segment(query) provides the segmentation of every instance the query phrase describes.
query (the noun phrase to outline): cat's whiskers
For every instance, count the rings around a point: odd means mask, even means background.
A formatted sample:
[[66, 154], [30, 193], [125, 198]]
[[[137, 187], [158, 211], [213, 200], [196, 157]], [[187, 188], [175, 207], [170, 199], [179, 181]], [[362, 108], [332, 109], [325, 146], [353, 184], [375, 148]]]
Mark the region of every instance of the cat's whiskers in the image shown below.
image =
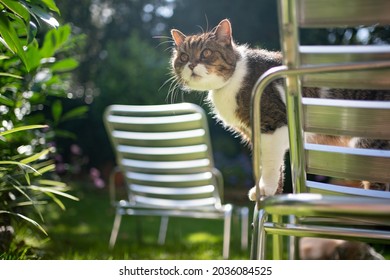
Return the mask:
[[159, 91], [165, 86], [169, 83], [170, 83], [169, 85], [168, 92], [166, 98], [167, 103], [168, 101], [169, 97], [172, 104], [175, 98], [175, 91], [176, 91], [178, 86], [180, 85], [177, 77], [176, 76], [172, 76], [166, 80], [159, 89]]
[[174, 76], [170, 78], [164, 83], [166, 84], [167, 82], [171, 82], [169, 87], [167, 96], [166, 100], [168, 100], [169, 97], [170, 99], [170, 103], [175, 103], [175, 101], [179, 93], [179, 89], [181, 85], [181, 83], [180, 79], [175, 76]]
[[169, 78], [160, 86], [159, 91], [168, 83], [174, 81], [172, 80], [176, 80], [176, 78], [177, 77], [173, 76]]
[[169, 51], [171, 51], [174, 46], [174, 41], [171, 37], [167, 36], [153, 36], [154, 39], [165, 39], [159, 43], [156, 47], [157, 48], [159, 48], [161, 45], [166, 44], [170, 44], [170, 46], [168, 48], [164, 49], [164, 52]]
[[176, 94], [176, 91], [178, 86], [178, 82], [176, 79], [171, 82], [170, 87], [169, 89], [167, 98], [170, 97], [170, 103], [174, 103], [175, 98]]
[[[202, 26], [201, 25], [197, 25], [197, 26], [201, 31], [202, 33], [206, 33], [206, 32]], [[208, 28], [208, 27], [207, 26], [207, 28]]]

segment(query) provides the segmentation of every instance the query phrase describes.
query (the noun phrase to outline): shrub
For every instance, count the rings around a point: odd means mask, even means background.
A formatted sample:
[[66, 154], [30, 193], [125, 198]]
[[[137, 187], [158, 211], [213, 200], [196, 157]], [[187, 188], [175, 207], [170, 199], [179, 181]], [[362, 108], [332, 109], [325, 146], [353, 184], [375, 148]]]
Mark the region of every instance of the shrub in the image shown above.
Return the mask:
[[[32, 0], [22, 1], [0, 0], [0, 139], [0, 258], [9, 258], [12, 254], [11, 245], [20, 228], [28, 224], [46, 234], [45, 229], [42, 225], [45, 206], [49, 201], [53, 201], [64, 210], [60, 197], [75, 198], [67, 193], [68, 187], [63, 183], [59, 181], [54, 172], [55, 168], [56, 138], [60, 136], [70, 136], [67, 132], [60, 129], [60, 124], [83, 115], [86, 111], [87, 107], [78, 107], [66, 112], [63, 107], [63, 100], [69, 97], [70, 81], [70, 72], [78, 66], [78, 62], [72, 55], [76, 40], [71, 34], [71, 27], [67, 25], [59, 27], [58, 21], [53, 17], [51, 13], [60, 13], [53, 0]], [[55, 28], [50, 30], [39, 40], [40, 35], [38, 27], [44, 23]]]

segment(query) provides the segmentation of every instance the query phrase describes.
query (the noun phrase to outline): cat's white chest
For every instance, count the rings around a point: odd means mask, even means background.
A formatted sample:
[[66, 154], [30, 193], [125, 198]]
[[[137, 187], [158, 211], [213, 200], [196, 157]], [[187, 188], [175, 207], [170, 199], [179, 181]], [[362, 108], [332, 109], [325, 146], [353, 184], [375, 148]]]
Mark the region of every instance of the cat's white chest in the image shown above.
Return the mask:
[[237, 116], [237, 97], [238, 93], [242, 86], [245, 77], [247, 72], [246, 59], [244, 52], [242, 52], [242, 57], [237, 63], [235, 71], [233, 75], [225, 86], [219, 89], [209, 91], [208, 99], [212, 103], [214, 108], [214, 112], [217, 118], [221, 120], [225, 126], [236, 128], [240, 128], [242, 124], [241, 120]]
[[235, 91], [231, 90], [215, 90], [209, 92], [209, 99], [213, 105], [214, 109], [214, 113], [218, 119], [222, 121], [225, 126], [235, 127], [239, 127], [240, 121], [236, 115], [237, 106], [236, 97]]

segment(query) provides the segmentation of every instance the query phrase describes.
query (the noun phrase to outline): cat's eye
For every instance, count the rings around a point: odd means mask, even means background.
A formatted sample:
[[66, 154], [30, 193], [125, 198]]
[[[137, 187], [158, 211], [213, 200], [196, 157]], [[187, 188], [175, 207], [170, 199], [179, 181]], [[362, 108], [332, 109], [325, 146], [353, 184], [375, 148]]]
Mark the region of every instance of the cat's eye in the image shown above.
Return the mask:
[[202, 59], [203, 59], [207, 58], [211, 56], [212, 52], [210, 49], [206, 49], [202, 51], [201, 55]]
[[189, 56], [186, 54], [184, 53], [180, 55], [180, 60], [183, 62], [187, 62], [189, 60]]

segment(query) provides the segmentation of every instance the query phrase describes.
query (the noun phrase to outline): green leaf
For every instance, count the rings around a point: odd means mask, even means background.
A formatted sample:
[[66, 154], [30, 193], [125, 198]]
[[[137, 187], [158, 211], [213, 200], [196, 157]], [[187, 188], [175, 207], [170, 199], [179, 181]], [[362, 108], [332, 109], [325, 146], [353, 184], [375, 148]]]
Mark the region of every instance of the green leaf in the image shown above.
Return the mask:
[[42, 151], [41, 152], [24, 159], [20, 161], [20, 162], [24, 164], [28, 164], [32, 162], [36, 161], [42, 157], [48, 154], [51, 151], [48, 149], [46, 149]]
[[33, 185], [28, 187], [30, 189], [42, 192], [52, 193], [59, 196], [65, 197], [72, 200], [78, 201], [80, 200], [76, 197], [67, 193], [57, 190], [53, 188], [48, 187], [44, 187], [36, 186]]
[[30, 11], [37, 16], [42, 20], [52, 27], [57, 28], [59, 27], [59, 23], [52, 15], [36, 5], [31, 5], [30, 7]]
[[41, 56], [45, 58], [54, 56], [54, 55], [65, 43], [68, 40], [71, 33], [71, 28], [69, 25], [65, 25], [63, 26], [62, 26], [57, 29], [53, 29], [47, 32], [44, 38], [43, 44], [41, 50], [40, 48]]
[[34, 46], [34, 44], [30, 44], [28, 47], [27, 51], [25, 53], [28, 60], [30, 64], [30, 69], [33, 70], [37, 69], [41, 64], [41, 56], [39, 51], [37, 47]]
[[[0, 104], [2, 104], [8, 106], [14, 106], [15, 102], [14, 104], [14, 101], [0, 94]], [[0, 75], [1, 77], [1, 72]]]
[[49, 126], [45, 125], [29, 125], [27, 126], [23, 126], [15, 128], [1, 132], [0, 131], [0, 136], [5, 136], [5, 135], [21, 131], [28, 130], [37, 129], [46, 128]]
[[29, 202], [31, 202], [31, 204], [39, 215], [41, 219], [42, 221], [43, 219], [43, 217], [41, 213], [37, 207], [37, 206], [33, 198], [32, 198], [23, 190], [19, 187], [15, 185], [12, 186], [24, 196], [26, 197]]
[[62, 114], [63, 109], [62, 104], [60, 100], [56, 100], [52, 105], [52, 115], [53, 119], [56, 124], [58, 123]]
[[81, 117], [87, 113], [89, 109], [89, 107], [87, 106], [82, 106], [75, 108], [71, 110], [64, 114], [62, 118], [61, 117], [61, 121], [65, 121], [80, 117]]
[[34, 22], [30, 21], [28, 26], [27, 35], [27, 43], [29, 44], [33, 41], [36, 36], [38, 28], [37, 27]]
[[66, 183], [58, 181], [45, 179], [40, 179], [42, 180], [38, 180], [38, 183], [41, 185], [52, 186], [64, 188], [67, 186]]
[[16, 216], [32, 224], [42, 231], [45, 235], [49, 235], [47, 233], [40, 224], [30, 218], [27, 217], [19, 213], [9, 212], [11, 211], [0, 210], [0, 214], [7, 214]]
[[77, 60], [73, 58], [68, 58], [59, 61], [55, 63], [51, 66], [51, 70], [54, 71], [61, 72], [70, 71], [76, 68], [79, 64]]
[[48, 166], [49, 165], [53, 164], [55, 161], [52, 159], [50, 159], [48, 160], [36, 163], [34, 163], [33, 167], [38, 170], [41, 168], [44, 168]]
[[26, 164], [20, 163], [22, 162], [12, 161], [0, 161], [0, 165], [17, 165], [21, 167], [26, 168], [31, 170], [35, 173], [39, 175], [41, 175], [37, 170], [30, 166]]
[[24, 5], [17, 1], [11, 0], [0, 0], [0, 4], [1, 3], [11, 11], [15, 14], [21, 18], [27, 23], [30, 21], [30, 15], [28, 10]]
[[49, 203], [46, 201], [33, 201], [35, 202], [27, 201], [23, 201], [25, 202], [20, 202], [16, 203], [16, 206], [24, 207], [25, 206], [33, 206], [42, 205], [46, 205]]
[[36, 170], [40, 173], [36, 173], [36, 175], [41, 175], [47, 172], [54, 171], [56, 167], [56, 165], [54, 164], [49, 164], [51, 165], [47, 165], [39, 169]]
[[56, 5], [54, 1], [55, 0], [41, 0], [49, 9], [59, 14], [60, 14], [60, 10], [59, 9]]
[[11, 78], [22, 79], [24, 78], [21, 76], [16, 75], [8, 73], [0, 72], [0, 76], [13, 77]]
[[59, 198], [58, 198], [53, 194], [49, 192], [43, 192], [52, 199], [62, 210], [66, 210], [65, 206]]
[[0, 34], [5, 42], [6, 42], [6, 47], [10, 49], [10, 51], [16, 54], [17, 54], [24, 64], [28, 72], [29, 70], [30, 72], [30, 67], [29, 62], [27, 59], [26, 55], [20, 40], [15, 29], [14, 28], [11, 24], [9, 20], [4, 13], [0, 13]]
[[24, 174], [25, 179], [28, 185], [31, 185], [31, 182], [29, 172], [28, 173], [26, 169], [22, 169], [22, 171]]
[[[6, 47], [6, 48], [12, 52], [10, 47], [8, 45], [6, 41], [0, 36], [0, 43]], [[1, 36], [1, 32], [0, 34]]]

